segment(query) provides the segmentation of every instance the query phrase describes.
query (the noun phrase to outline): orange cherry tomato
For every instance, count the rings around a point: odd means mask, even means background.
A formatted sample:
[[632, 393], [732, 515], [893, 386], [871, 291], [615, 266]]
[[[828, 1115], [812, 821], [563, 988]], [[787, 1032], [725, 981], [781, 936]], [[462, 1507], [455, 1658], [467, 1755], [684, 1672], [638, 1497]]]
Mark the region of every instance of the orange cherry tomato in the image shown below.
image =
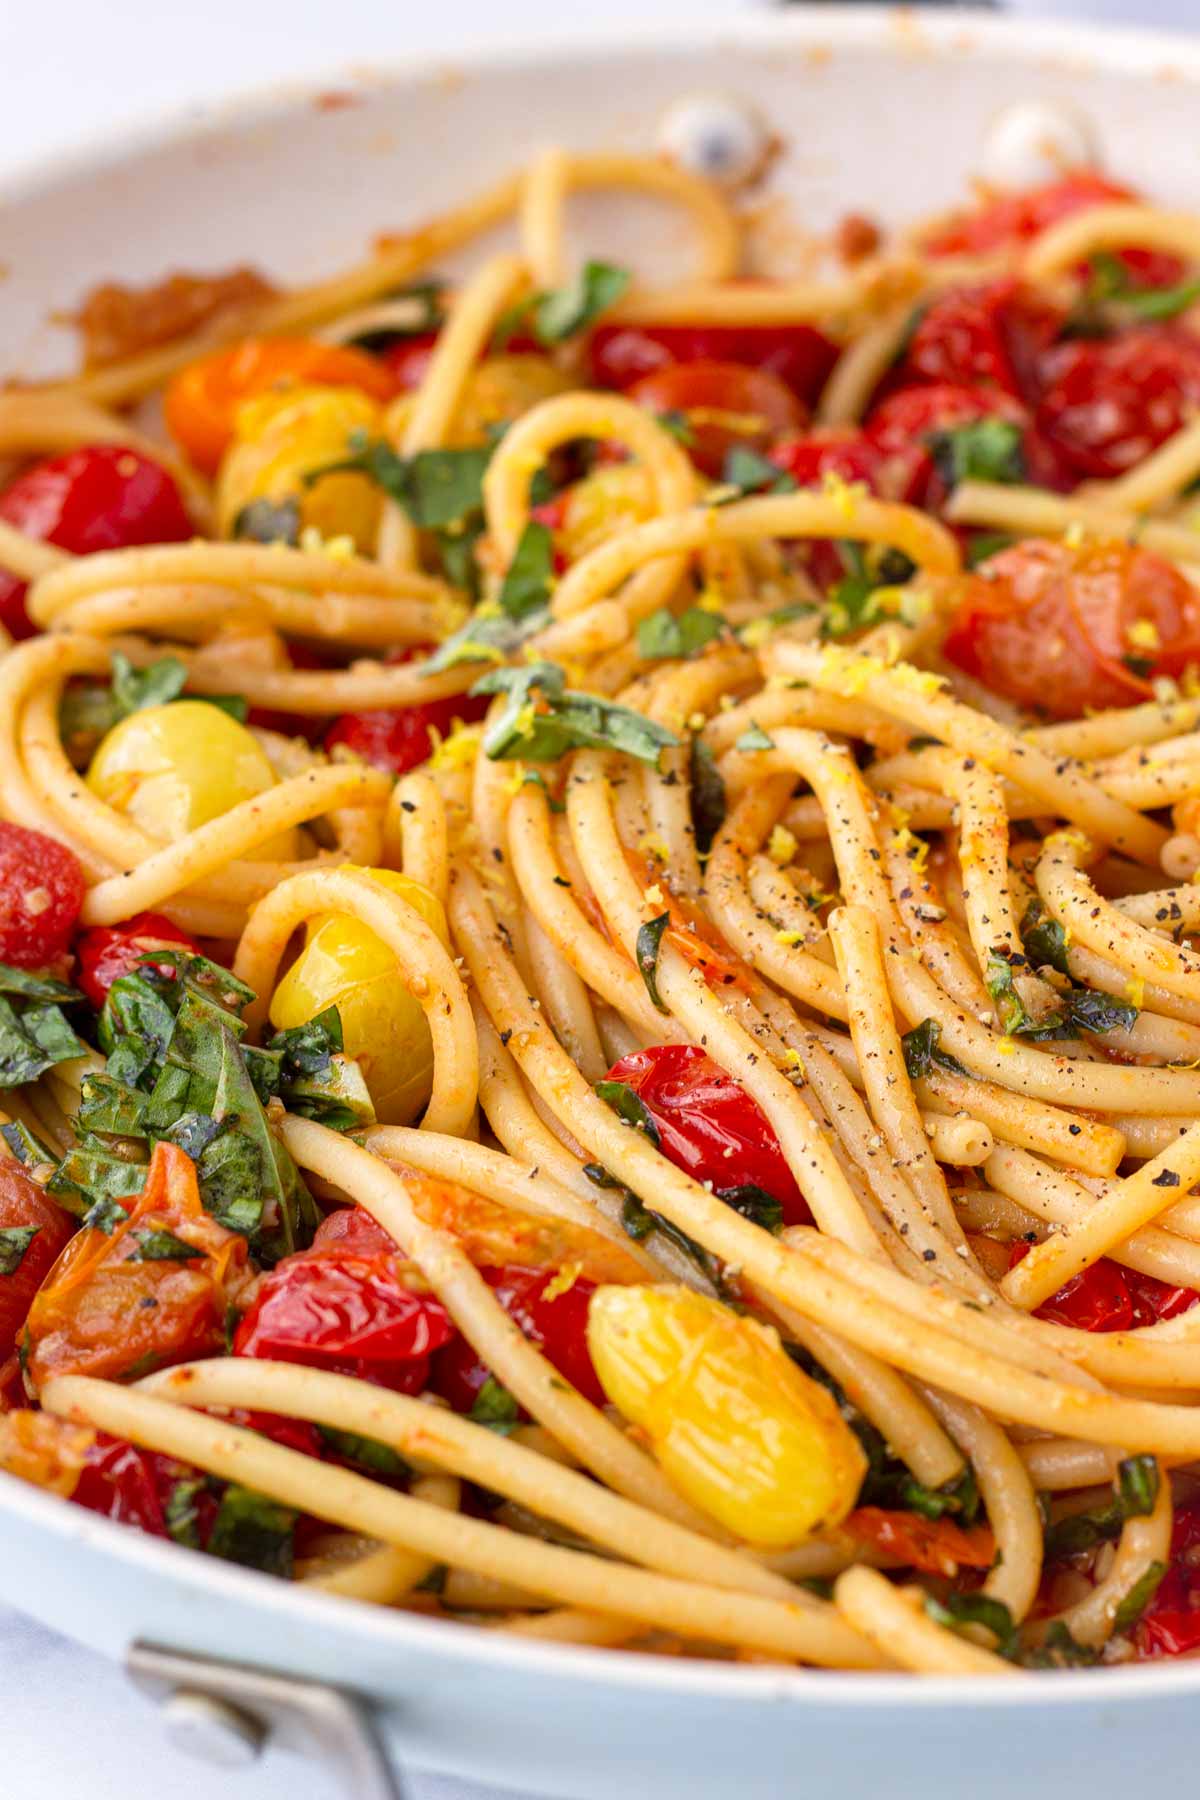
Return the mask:
[[909, 1511], [863, 1507], [852, 1512], [841, 1527], [857, 1541], [870, 1546], [914, 1570], [953, 1578], [961, 1567], [989, 1569], [995, 1558], [995, 1541], [990, 1527], [977, 1525], [965, 1530], [946, 1517], [931, 1520]]
[[692, 432], [690, 454], [698, 466], [708, 475], [719, 478], [728, 451], [737, 445], [761, 452], [783, 433], [798, 429], [806, 423], [807, 412], [795, 395], [776, 375], [732, 362], [702, 361], [663, 368], [638, 380], [629, 391], [631, 399], [644, 408], [657, 413], [683, 413]]
[[309, 384], [358, 388], [383, 404], [398, 392], [398, 378], [382, 361], [364, 351], [301, 338], [266, 337], [246, 339], [188, 365], [173, 379], [165, 394], [164, 413], [168, 430], [195, 466], [205, 474], [214, 474], [234, 434], [237, 411], [245, 401], [272, 388]]
[[944, 645], [947, 658], [995, 691], [1040, 714], [1063, 719], [1081, 717], [1088, 710], [1127, 706], [1151, 696], [1153, 675], [1177, 675], [1200, 658], [1200, 594], [1173, 565], [1147, 551], [1115, 543], [1075, 545], [1030, 539], [990, 559], [970, 582]]
[[215, 1352], [223, 1346], [226, 1313], [247, 1281], [247, 1240], [219, 1225], [201, 1205], [194, 1162], [179, 1148], [160, 1142], [155, 1148], [142, 1192], [120, 1204], [128, 1210], [109, 1232], [88, 1226], [72, 1237], [35, 1295], [26, 1323], [26, 1371], [36, 1389], [56, 1375], [75, 1373], [112, 1378]]

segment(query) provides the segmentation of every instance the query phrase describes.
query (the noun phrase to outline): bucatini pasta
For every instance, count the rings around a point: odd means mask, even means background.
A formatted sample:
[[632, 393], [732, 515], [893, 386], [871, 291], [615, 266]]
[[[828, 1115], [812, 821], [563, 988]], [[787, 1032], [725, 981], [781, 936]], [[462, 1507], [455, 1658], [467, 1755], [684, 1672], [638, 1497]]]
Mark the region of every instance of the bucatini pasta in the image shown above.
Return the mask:
[[[667, 161], [560, 150], [318, 287], [282, 294], [243, 271], [169, 289], [195, 336], [157, 339], [162, 293], [119, 290], [126, 357], [0, 396], [0, 1133], [0, 1468], [143, 1531], [340, 1596], [558, 1643], [984, 1677], [1200, 1651], [1200, 590], [1197, 268], [1200, 227], [1085, 169], [1023, 194], [994, 194], [798, 284], [744, 278], [742, 216], [729, 195]], [[637, 191], [686, 215], [694, 261], [663, 289], [601, 259], [571, 267], [564, 225], [574, 191]], [[452, 282], [437, 267], [511, 215], [518, 245]]]

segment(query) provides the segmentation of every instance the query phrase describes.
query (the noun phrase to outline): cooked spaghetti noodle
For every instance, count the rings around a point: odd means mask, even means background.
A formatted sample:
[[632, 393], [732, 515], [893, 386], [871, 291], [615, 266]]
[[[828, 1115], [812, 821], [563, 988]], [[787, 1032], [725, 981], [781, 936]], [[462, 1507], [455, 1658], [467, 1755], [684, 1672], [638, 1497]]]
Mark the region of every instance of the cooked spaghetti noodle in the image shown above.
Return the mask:
[[[742, 220], [727, 195], [666, 161], [560, 151], [319, 287], [282, 295], [240, 275], [196, 290], [241, 298], [188, 337], [0, 399], [0, 618], [9, 641], [0, 660], [0, 1466], [112, 1518], [339, 1596], [562, 1643], [980, 1677], [1200, 1651], [1200, 1124], [1200, 540], [1191, 489], [1200, 470], [1200, 328], [1193, 329], [1200, 228], [1085, 170], [1030, 194], [994, 196], [801, 284], [742, 279]], [[687, 214], [694, 267], [658, 291], [600, 260], [572, 271], [564, 226], [573, 191], [629, 189]], [[519, 243], [454, 286], [436, 266], [511, 215]], [[126, 409], [161, 395], [161, 442]]]

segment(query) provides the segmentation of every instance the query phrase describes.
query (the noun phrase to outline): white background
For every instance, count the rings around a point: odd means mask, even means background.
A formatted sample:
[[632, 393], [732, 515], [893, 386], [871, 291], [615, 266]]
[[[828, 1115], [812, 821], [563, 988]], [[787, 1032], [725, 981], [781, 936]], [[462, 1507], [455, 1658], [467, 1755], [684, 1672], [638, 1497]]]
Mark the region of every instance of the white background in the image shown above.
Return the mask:
[[[439, 53], [522, 36], [568, 36], [573, 15], [591, 32], [600, 22], [594, 8], [567, 0], [343, 0], [192, 0], [57, 0], [52, 10], [25, 0], [0, 0], [0, 67], [4, 72], [0, 127], [0, 177], [7, 169], [151, 112], [202, 106], [232, 89], [314, 76], [326, 80], [416, 49]], [[130, 1692], [119, 1670], [0, 1609], [0, 1714], [4, 1721], [2, 1794], [35, 1794], [47, 1800], [293, 1800], [341, 1800], [341, 1790], [321, 1771], [277, 1755], [247, 1774], [217, 1773], [165, 1749], [150, 1705]], [[1012, 11], [1193, 26], [1200, 24], [1200, 0], [1011, 0]], [[603, 0], [602, 17], [616, 30], [622, 18], [670, 22], [759, 10], [766, 0]], [[411, 1800], [489, 1800], [483, 1789], [431, 1778], [410, 1778]]]

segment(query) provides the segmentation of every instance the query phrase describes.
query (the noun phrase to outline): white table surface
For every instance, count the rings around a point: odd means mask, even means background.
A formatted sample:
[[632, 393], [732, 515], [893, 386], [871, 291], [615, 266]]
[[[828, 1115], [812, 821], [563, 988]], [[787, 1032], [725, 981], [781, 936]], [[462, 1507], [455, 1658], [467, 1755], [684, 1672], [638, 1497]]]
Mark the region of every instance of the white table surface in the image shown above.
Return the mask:
[[[0, 171], [145, 114], [178, 106], [192, 111], [235, 87], [316, 76], [327, 78], [416, 49], [439, 53], [542, 32], [568, 36], [572, 14], [594, 30], [595, 14], [561, 0], [444, 0], [434, 9], [414, 0], [345, 0], [335, 9], [325, 0], [207, 0], [196, 10], [152, 0], [58, 0], [52, 14], [21, 0], [0, 0], [0, 66], [6, 73], [0, 119]], [[155, 1712], [115, 1667], [0, 1606], [0, 1714], [5, 1718], [1, 1791], [7, 1797], [35, 1793], [45, 1800], [128, 1800], [131, 1793], [170, 1800], [346, 1800], [323, 1770], [276, 1752], [248, 1773], [215, 1772], [179, 1756], [164, 1744]], [[1137, 20], [1142, 24], [1196, 25], [1198, 0], [1012, 0], [1013, 10], [1034, 14]], [[763, 0], [604, 0], [604, 19], [683, 21], [755, 10]], [[409, 1775], [411, 1800], [500, 1800], [492, 1791], [455, 1781]]]

